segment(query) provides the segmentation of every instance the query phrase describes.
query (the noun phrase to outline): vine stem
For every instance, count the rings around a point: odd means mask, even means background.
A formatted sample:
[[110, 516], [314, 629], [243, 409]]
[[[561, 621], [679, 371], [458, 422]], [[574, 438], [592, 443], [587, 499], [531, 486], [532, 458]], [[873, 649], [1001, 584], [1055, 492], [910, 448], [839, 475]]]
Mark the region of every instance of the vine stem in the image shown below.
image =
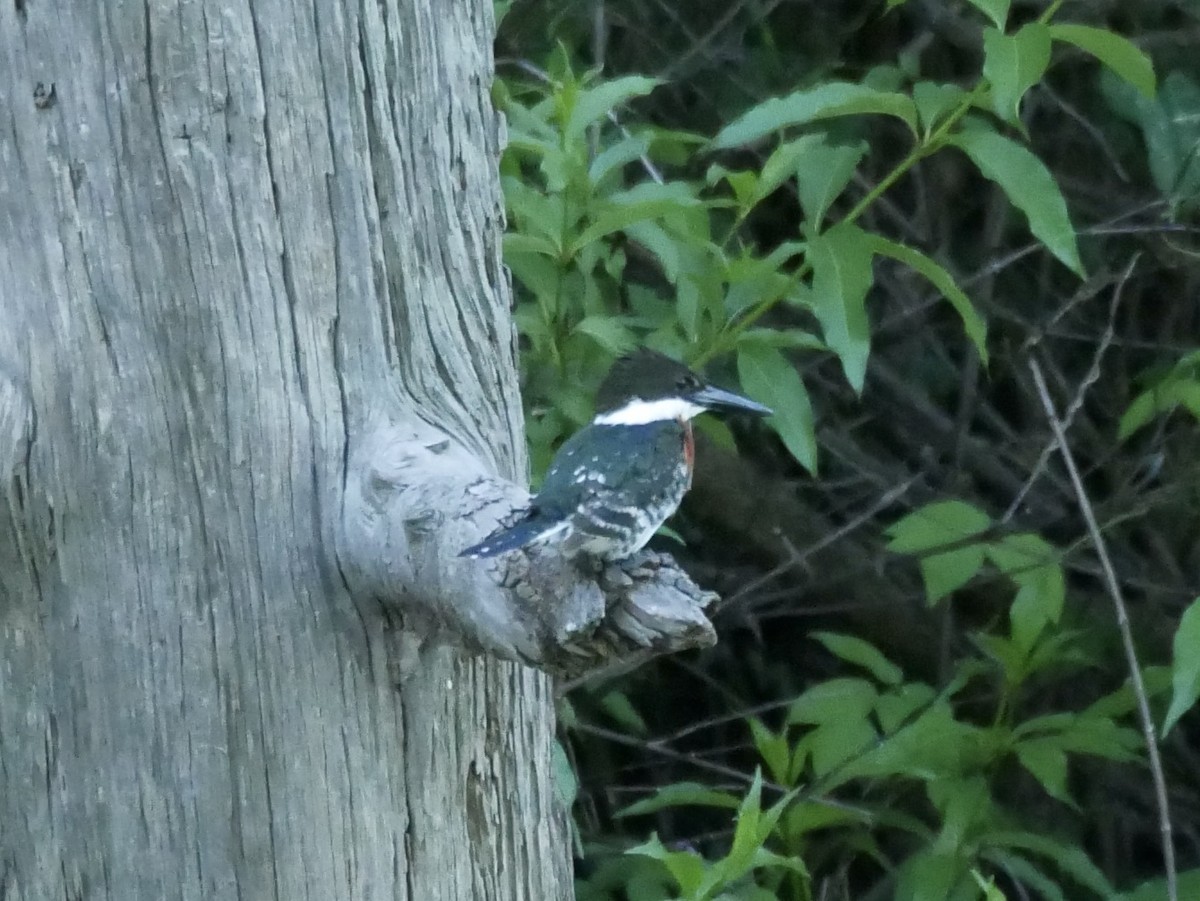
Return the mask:
[[[922, 140], [880, 181], [855, 204], [839, 224], [854, 222], [905, 174], [924, 158], [942, 148], [951, 130], [971, 109], [990, 87], [986, 80], [981, 80], [958, 104], [936, 128]], [[692, 360], [693, 365], [700, 366], [722, 353], [732, 350], [741, 334], [787, 295], [783, 295], [769, 298], [759, 303], [717, 337], [709, 348], [703, 351]], [[1048, 24], [1066, 0], [1054, 0], [1038, 18], [1039, 23]], [[796, 284], [811, 273], [813, 266], [806, 260], [793, 275], [792, 284]]]
[[[951, 130], [971, 109], [987, 87], [987, 82], [982, 82], [973, 88], [932, 132], [922, 140], [881, 180], [857, 202], [838, 224], [854, 223], [877, 200], [924, 158], [942, 148]], [[733, 348], [739, 336], [779, 302], [785, 294], [769, 298], [756, 305], [714, 341], [712, 345], [690, 362], [699, 367], [716, 356]], [[799, 283], [812, 272], [811, 263], [806, 259], [792, 276], [792, 284]]]
[[1074, 457], [1067, 442], [1063, 425], [1050, 394], [1039, 364], [1031, 357], [1029, 365], [1040, 399], [1066, 467], [1090, 536], [1100, 561], [1105, 584], [1115, 611], [1148, 756], [1158, 813], [1168, 901], [1179, 901], [1167, 788], [1154, 726], [1124, 598], [1092, 506], [1084, 488]]

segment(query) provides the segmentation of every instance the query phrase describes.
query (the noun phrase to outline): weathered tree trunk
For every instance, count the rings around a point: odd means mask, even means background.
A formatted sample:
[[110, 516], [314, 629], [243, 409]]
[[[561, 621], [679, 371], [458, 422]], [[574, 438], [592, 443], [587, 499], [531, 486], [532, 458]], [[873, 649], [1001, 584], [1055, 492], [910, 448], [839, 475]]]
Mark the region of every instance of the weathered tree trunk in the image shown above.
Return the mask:
[[498, 246], [501, 210], [495, 172], [501, 130], [489, 102], [491, 1], [148, 0], [144, 2], [0, 2], [0, 899], [556, 899], [570, 896], [567, 847], [551, 785], [552, 690], [547, 676], [514, 664], [429, 650], [397, 689], [387, 619], [345, 571], [339, 549], [346, 461], [425, 416], [491, 472], [524, 475], [511, 329]]

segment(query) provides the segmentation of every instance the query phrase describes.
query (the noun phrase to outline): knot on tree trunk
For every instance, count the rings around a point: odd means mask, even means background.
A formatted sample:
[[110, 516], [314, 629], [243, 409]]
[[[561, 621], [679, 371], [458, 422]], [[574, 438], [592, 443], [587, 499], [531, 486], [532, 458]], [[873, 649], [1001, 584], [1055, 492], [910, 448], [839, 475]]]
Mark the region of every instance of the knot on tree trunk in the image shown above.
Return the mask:
[[484, 472], [483, 465], [456, 441], [417, 420], [375, 422], [354, 444], [348, 460], [342, 511], [339, 560], [353, 592], [398, 616], [404, 628], [430, 643], [447, 643], [521, 662], [561, 677], [574, 677], [648, 654], [713, 644], [716, 634], [704, 611], [717, 597], [700, 589], [668, 556], [646, 551], [595, 572], [555, 554], [552, 545], [481, 560], [458, 557], [458, 553], [529, 502], [528, 491]]

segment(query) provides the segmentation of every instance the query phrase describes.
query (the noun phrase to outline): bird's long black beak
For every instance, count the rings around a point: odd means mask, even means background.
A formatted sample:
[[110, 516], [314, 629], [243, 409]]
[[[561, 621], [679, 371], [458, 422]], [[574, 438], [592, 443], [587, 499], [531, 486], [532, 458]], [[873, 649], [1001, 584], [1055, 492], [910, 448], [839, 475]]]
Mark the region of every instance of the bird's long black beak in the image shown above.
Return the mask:
[[706, 385], [688, 398], [689, 401], [710, 410], [718, 411], [745, 412], [761, 415], [772, 415], [772, 409], [747, 398], [732, 392], [712, 386]]

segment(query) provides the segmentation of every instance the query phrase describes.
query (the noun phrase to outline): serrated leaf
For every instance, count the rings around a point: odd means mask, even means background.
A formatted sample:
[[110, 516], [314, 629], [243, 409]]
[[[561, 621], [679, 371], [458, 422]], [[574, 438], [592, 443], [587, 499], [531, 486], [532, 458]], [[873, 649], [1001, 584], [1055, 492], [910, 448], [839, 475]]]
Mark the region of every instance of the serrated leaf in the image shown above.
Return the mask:
[[786, 128], [830, 118], [860, 114], [884, 114], [899, 118], [915, 131], [916, 115], [912, 100], [903, 94], [878, 90], [861, 84], [833, 81], [779, 98], [769, 99], [755, 106], [721, 130], [714, 139], [713, 146], [718, 149], [725, 149], [750, 143]]
[[851, 223], [839, 223], [823, 234], [809, 239], [808, 257], [813, 270], [811, 295], [814, 313], [821, 325], [825, 342], [838, 356], [847, 379], [856, 392], [862, 392], [870, 346], [869, 322], [865, 306], [866, 295], [873, 283], [872, 258], [872, 241], [861, 229]]
[[820, 631], [811, 634], [811, 637], [818, 641], [836, 656], [846, 661], [862, 667], [872, 674], [877, 680], [886, 685], [899, 685], [903, 680], [903, 672], [872, 644], [858, 637], [830, 632]]
[[632, 75], [613, 79], [579, 91], [572, 107], [564, 132], [564, 139], [568, 142], [573, 142], [581, 138], [588, 127], [597, 120], [606, 116], [618, 106], [634, 98], [648, 94], [660, 83], [659, 79]]
[[[789, 147], [787, 162], [790, 166], [790, 174], [796, 177], [798, 195], [812, 231], [817, 232], [829, 207], [849, 183], [859, 163], [868, 150], [867, 142], [839, 143], [823, 132], [803, 136], [783, 146]], [[763, 169], [763, 179], [767, 178], [769, 162]]]
[[1051, 796], [1072, 806], [1076, 806], [1067, 788], [1068, 764], [1066, 753], [1052, 741], [1034, 740], [1018, 744], [1014, 750], [1020, 763], [1042, 786]]
[[913, 98], [924, 133], [928, 135], [944, 115], [959, 105], [967, 95], [965, 91], [956, 85], [926, 81], [918, 81], [912, 87]]
[[872, 249], [875, 253], [889, 257], [908, 266], [929, 280], [954, 308], [962, 320], [965, 332], [977, 349], [981, 361], [986, 365], [988, 361], [986, 341], [986, 325], [967, 296], [956, 283], [950, 273], [935, 261], [920, 251], [878, 235], [870, 235]]
[[1051, 54], [1051, 37], [1046, 25], [1040, 22], [1031, 22], [1009, 36], [994, 28], [984, 28], [984, 53], [983, 74], [990, 84], [993, 109], [1000, 118], [1008, 122], [1019, 123], [1019, 110], [1020, 102], [1027, 90], [1040, 81], [1049, 65]]
[[1013, 204], [1025, 214], [1031, 230], [1062, 263], [1079, 275], [1084, 274], [1076, 243], [1076, 236], [1061, 192], [1045, 165], [1027, 148], [986, 126], [976, 124], [957, 133], [949, 141], [968, 155], [984, 176], [998, 185]]
[[926, 589], [928, 603], [932, 605], [970, 580], [983, 565], [985, 545], [971, 543], [940, 552], [932, 552], [937, 548], [958, 544], [971, 537], [982, 533], [990, 527], [990, 520], [985, 513], [961, 501], [948, 501], [930, 504], [913, 512], [888, 528], [891, 539], [888, 549], [898, 553], [923, 554], [919, 563]]
[[1166, 735], [1184, 713], [1192, 707], [1200, 696], [1200, 598], [1196, 598], [1182, 614], [1173, 640], [1172, 687], [1172, 699], [1163, 723], [1162, 734]]
[[666, 808], [688, 806], [714, 807], [735, 810], [740, 806], [741, 799], [727, 792], [719, 791], [694, 782], [681, 782], [666, 785], [658, 789], [654, 795], [635, 802], [617, 811], [613, 816], [620, 818], [653, 813]]
[[817, 470], [817, 448], [813, 415], [807, 392], [795, 367], [775, 348], [762, 343], [743, 342], [738, 345], [737, 358], [739, 378], [745, 391], [761, 402], [771, 407], [774, 412], [766, 421], [777, 432], [792, 455], [810, 472], [815, 474]]
[[1150, 56], [1126, 38], [1106, 29], [1076, 24], [1051, 24], [1049, 28], [1050, 36], [1055, 40], [1069, 43], [1094, 57], [1114, 73], [1135, 88], [1146, 98], [1152, 98], [1156, 91], [1156, 78]]
[[1008, 16], [1011, 0], [969, 0], [971, 4], [984, 13], [998, 29], [1003, 29]]
[[695, 196], [691, 187], [681, 182], [671, 182], [660, 185], [652, 182], [639, 185], [626, 191], [614, 193], [601, 200], [597, 200], [589, 210], [592, 222], [570, 242], [567, 253], [573, 257], [589, 244], [607, 235], [639, 223], [686, 212], [691, 208], [700, 206], [700, 202]]
[[951, 500], [931, 503], [915, 510], [887, 528], [887, 533], [891, 538], [888, 549], [897, 553], [917, 553], [941, 547], [985, 532], [991, 525], [990, 517], [976, 507], [961, 501]]

